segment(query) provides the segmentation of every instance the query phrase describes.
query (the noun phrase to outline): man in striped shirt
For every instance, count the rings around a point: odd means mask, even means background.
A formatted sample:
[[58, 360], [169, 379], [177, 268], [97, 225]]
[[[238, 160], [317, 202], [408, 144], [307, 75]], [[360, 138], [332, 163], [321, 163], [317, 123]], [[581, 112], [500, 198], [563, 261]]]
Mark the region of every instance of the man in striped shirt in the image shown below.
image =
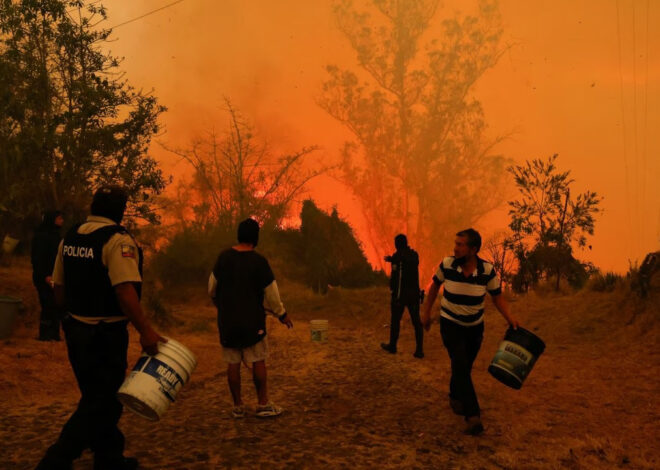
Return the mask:
[[483, 316], [486, 291], [490, 294], [497, 309], [513, 328], [518, 328], [518, 321], [510, 312], [501, 290], [500, 281], [492, 264], [476, 256], [481, 246], [481, 235], [475, 230], [471, 228], [456, 233], [454, 256], [446, 257], [442, 262], [427, 289], [428, 299], [423, 308], [422, 322], [428, 331], [431, 323], [431, 310], [441, 286], [444, 282], [440, 321], [442, 339], [450, 357], [452, 371], [449, 396], [451, 409], [456, 413], [465, 417], [467, 424], [466, 433], [476, 435], [483, 432], [478, 401], [471, 377], [472, 365], [480, 348], [484, 332]]

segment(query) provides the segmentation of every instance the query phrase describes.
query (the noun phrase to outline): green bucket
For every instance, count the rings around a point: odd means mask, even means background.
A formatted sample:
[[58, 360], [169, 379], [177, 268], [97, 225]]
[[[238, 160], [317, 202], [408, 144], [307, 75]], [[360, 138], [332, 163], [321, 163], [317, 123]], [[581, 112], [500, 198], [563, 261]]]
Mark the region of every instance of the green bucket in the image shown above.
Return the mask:
[[520, 389], [524, 381], [531, 371], [538, 358], [543, 352], [545, 348], [545, 344], [542, 340], [532, 333], [524, 328], [519, 327], [516, 329], [509, 328], [506, 333], [488, 369], [489, 373], [498, 380], [509, 387], [516, 389]]
[[20, 299], [4, 296], [0, 296], [0, 339], [4, 339], [9, 337], [16, 317], [22, 302]]

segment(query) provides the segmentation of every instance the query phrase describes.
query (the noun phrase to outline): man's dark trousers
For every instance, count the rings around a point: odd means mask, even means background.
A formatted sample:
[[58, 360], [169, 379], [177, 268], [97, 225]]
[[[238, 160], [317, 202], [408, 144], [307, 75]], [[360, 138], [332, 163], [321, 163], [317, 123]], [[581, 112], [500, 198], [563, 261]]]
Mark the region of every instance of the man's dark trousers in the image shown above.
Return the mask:
[[461, 401], [465, 417], [480, 416], [480, 410], [476, 394], [471, 377], [471, 371], [473, 363], [477, 356], [483, 339], [484, 324], [466, 327], [445, 318], [441, 316], [441, 334], [443, 343], [448, 351], [451, 361], [450, 398]]
[[389, 345], [396, 349], [400, 331], [400, 324], [405, 307], [408, 309], [415, 332], [416, 352], [423, 353], [423, 327], [421, 323], [420, 312], [419, 296], [415, 295], [408, 299], [403, 298], [401, 299], [391, 298], [391, 314], [390, 337]]
[[41, 307], [39, 334], [39, 340], [60, 340], [60, 311], [56, 305], [53, 289], [50, 285], [43, 281], [34, 283], [37, 290], [39, 300]]
[[40, 468], [64, 468], [81, 455], [82, 451], [88, 448], [94, 452], [95, 469], [115, 468], [114, 463], [123, 461], [124, 437], [117, 425], [122, 413], [122, 405], [115, 396], [124, 379], [127, 365], [128, 334], [126, 321], [89, 325], [68, 317], [63, 323], [69, 358], [81, 392], [81, 398], [77, 408], [63, 428], [57, 442], [49, 448]]

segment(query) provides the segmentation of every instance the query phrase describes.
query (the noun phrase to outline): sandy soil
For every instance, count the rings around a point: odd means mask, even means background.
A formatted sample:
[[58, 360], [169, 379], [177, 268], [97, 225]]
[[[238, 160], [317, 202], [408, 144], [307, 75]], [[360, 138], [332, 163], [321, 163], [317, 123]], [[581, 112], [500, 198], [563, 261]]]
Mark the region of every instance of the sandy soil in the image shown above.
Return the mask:
[[[623, 292], [541, 297], [530, 295], [513, 300], [513, 307], [526, 327], [536, 331], [548, 345], [521, 391], [511, 390], [493, 379], [486, 370], [506, 327], [491, 305], [487, 313], [485, 340], [473, 373], [486, 430], [481, 437], [464, 436], [462, 419], [452, 414], [447, 403], [449, 362], [436, 325], [426, 338], [426, 359], [413, 359], [413, 333], [408, 318], [404, 317], [398, 355], [388, 355], [378, 345], [387, 338], [388, 307], [386, 290], [333, 291], [324, 298], [285, 283], [281, 290], [296, 327], [289, 331], [275, 322], [270, 323], [269, 389], [272, 400], [285, 408], [284, 415], [267, 421], [251, 416], [239, 421], [230, 417], [231, 402], [217, 340], [214, 309], [206, 302], [201, 291], [187, 294], [194, 301], [169, 301], [179, 325], [163, 331], [195, 351], [199, 364], [191, 380], [160, 422], [154, 424], [125, 411], [120, 424], [127, 438], [127, 454], [138, 457], [144, 469], [320, 469], [324, 468], [407, 469], [606, 469], [611, 468], [652, 469], [660, 467], [660, 408], [658, 404], [660, 361], [657, 305], [633, 305]], [[0, 469], [32, 469], [75, 407], [78, 395], [63, 343], [36, 342], [36, 301], [25, 266], [0, 267], [1, 293], [20, 295], [27, 305], [11, 338], [0, 341], [0, 418]], [[309, 319], [330, 319], [330, 341], [322, 345], [310, 342]], [[243, 368], [243, 392], [248, 404], [257, 402], [248, 370]], [[139, 354], [138, 335], [132, 330], [129, 363], [133, 365]], [[75, 463], [75, 470], [92, 469], [90, 453]]]

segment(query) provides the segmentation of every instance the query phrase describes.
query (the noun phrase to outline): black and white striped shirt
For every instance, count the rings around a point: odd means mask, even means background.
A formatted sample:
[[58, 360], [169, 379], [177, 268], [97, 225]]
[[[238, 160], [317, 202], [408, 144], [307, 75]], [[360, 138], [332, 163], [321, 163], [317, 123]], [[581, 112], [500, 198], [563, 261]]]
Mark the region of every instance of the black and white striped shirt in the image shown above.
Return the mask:
[[500, 280], [496, 273], [492, 264], [477, 257], [477, 269], [469, 276], [465, 276], [462, 269], [453, 256], [444, 258], [432, 280], [438, 285], [444, 283], [444, 291], [441, 303], [441, 316], [463, 326], [474, 326], [483, 322], [484, 303], [486, 291], [493, 296], [501, 294]]

